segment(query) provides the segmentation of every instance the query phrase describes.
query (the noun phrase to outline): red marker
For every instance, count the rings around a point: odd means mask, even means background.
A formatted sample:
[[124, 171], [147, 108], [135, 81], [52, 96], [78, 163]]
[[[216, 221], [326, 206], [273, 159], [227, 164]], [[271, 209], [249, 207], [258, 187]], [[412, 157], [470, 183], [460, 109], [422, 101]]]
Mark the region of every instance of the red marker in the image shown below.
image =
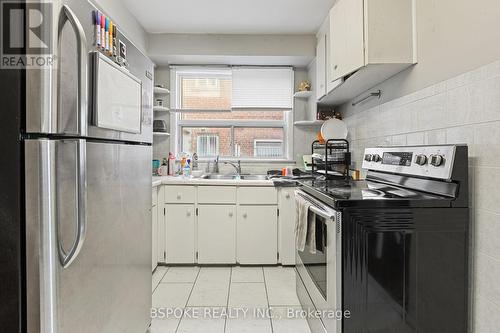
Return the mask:
[[106, 19], [105, 15], [101, 15], [101, 20], [100, 24], [101, 28], [101, 46], [104, 50], [106, 44], [105, 39], [106, 34], [105, 29], [105, 23]]

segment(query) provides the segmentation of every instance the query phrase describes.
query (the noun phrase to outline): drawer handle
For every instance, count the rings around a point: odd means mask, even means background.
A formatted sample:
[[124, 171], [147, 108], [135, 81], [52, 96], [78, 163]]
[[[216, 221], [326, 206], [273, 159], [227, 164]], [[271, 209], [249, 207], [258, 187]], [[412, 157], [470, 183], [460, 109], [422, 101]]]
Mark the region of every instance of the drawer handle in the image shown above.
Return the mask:
[[181, 194], [177, 194], [177, 199], [180, 200], [181, 198]]
[[229, 212], [229, 217], [233, 217], [233, 212]]
[[243, 218], [247, 218], [247, 213], [244, 213], [243, 216]]
[[287, 198], [285, 199], [290, 199], [290, 194], [287, 193], [285, 197]]
[[188, 211], [187, 213], [187, 217], [190, 217], [191, 215], [191, 211]]
[[338, 69], [338, 65], [334, 65], [334, 70], [337, 70]]

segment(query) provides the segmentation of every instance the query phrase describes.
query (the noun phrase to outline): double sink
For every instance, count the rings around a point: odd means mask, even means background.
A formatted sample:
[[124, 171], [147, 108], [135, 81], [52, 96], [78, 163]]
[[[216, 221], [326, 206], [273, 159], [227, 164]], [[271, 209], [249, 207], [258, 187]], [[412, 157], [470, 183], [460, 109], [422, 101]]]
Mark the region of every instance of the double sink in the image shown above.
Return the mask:
[[259, 180], [269, 180], [269, 177], [266, 175], [258, 175], [244, 174], [240, 175], [236, 174], [207, 174], [209, 175], [204, 175], [199, 178], [203, 179], [222, 180], [250, 180], [254, 181]]

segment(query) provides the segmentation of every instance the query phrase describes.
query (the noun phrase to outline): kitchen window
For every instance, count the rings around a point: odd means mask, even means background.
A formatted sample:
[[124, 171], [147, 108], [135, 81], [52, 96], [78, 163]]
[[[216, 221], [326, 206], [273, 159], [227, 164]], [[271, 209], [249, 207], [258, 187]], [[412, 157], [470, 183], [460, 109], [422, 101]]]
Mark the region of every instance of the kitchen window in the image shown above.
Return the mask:
[[255, 161], [292, 160], [292, 151], [293, 115], [292, 111], [293, 99], [293, 69], [288, 67], [209, 67], [171, 66], [171, 115], [173, 138], [171, 142], [172, 149], [178, 156], [180, 152], [197, 153], [200, 159], [212, 159], [219, 155], [222, 159], [236, 159]]

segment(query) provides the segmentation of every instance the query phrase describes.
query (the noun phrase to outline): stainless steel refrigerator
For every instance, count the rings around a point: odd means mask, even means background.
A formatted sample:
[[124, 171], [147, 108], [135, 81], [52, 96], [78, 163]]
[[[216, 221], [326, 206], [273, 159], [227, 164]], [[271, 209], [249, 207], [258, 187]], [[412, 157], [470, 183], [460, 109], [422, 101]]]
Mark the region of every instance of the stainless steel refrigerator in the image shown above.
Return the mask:
[[[4, 332], [55, 333], [146, 332], [150, 322], [151, 291], [151, 190], [153, 63], [122, 32], [119, 21], [116, 41], [126, 48], [126, 67], [117, 65], [114, 57], [95, 50], [94, 5], [86, 0], [54, 2], [53, 39], [57, 63], [51, 68], [7, 72], [16, 88], [5, 107], [12, 114], [1, 117], [17, 131], [17, 140], [13, 131], [3, 144], [12, 143], [8, 148], [13, 160], [5, 163], [1, 170], [10, 179], [2, 179], [1, 186], [9, 186], [9, 202], [1, 199], [7, 233], [2, 233], [3, 251], [1, 257], [1, 283], [6, 282], [2, 297], [0, 330]], [[112, 18], [114, 13], [104, 13]]]

